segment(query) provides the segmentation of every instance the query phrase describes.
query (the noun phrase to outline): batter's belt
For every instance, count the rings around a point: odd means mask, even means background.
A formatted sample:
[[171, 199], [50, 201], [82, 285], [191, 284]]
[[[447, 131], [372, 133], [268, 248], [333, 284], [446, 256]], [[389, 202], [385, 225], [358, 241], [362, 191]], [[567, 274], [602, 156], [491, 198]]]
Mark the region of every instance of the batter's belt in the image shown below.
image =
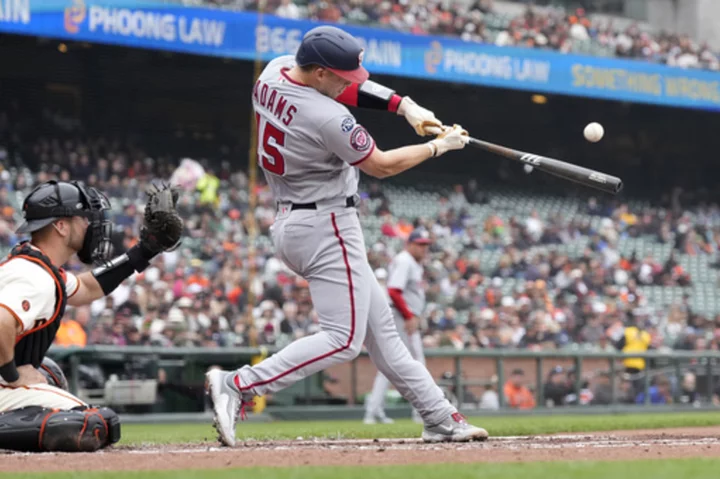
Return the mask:
[[[304, 209], [309, 210], [314, 210], [318, 209], [317, 203], [313, 202], [314, 203], [284, 203], [286, 204], [290, 204], [291, 211]], [[360, 202], [356, 196], [346, 197], [345, 206], [348, 207], [354, 207]], [[280, 204], [278, 202], [278, 207]]]

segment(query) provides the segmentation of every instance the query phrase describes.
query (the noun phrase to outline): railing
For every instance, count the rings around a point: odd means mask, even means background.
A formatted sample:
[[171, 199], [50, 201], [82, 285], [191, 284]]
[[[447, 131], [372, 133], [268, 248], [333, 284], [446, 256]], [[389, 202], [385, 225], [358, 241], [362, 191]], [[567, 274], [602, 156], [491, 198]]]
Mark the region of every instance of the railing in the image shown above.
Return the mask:
[[[659, 371], [663, 373], [672, 372], [679, 386], [684, 370], [692, 367], [698, 379], [697, 388], [704, 391], [703, 403], [710, 404], [716, 381], [715, 376], [720, 375], [720, 351], [684, 351], [633, 353], [566, 351], [491, 350], [459, 351], [452, 349], [425, 350], [429, 368], [437, 359], [444, 367], [450, 359], [454, 377], [450, 380], [438, 380], [439, 385], [452, 389], [460, 405], [464, 404], [465, 387], [488, 386], [491, 374], [478, 375], [473, 369], [479, 364], [486, 366], [483, 370], [493, 370], [497, 378], [497, 391], [501, 408], [506, 405], [503, 389], [507, 375], [506, 369], [519, 360], [534, 361], [534, 371], [525, 371], [527, 376], [535, 377], [535, 393], [538, 406], [544, 405], [543, 384], [548, 370], [552, 368], [550, 361], [569, 363], [575, 368], [575, 389], [579, 392], [582, 386], [584, 363], [591, 361], [595, 363], [594, 372], [600, 370], [610, 374], [611, 404], [618, 404], [618, 387], [617, 380], [624, 369], [620, 361], [631, 358], [642, 358], [646, 360], [646, 371], [635, 379], [642, 384], [646, 405], [650, 403], [649, 389], [651, 384], [651, 376]], [[49, 356], [68, 364], [68, 378], [72, 392], [77, 393], [79, 389], [79, 368], [81, 364], [95, 363], [107, 366], [113, 364], [122, 371], [128, 369], [128, 364], [143, 357], [157, 368], [176, 367], [185, 378], [192, 375], [196, 385], [206, 369], [213, 365], [234, 369], [251, 362], [254, 356], [273, 354], [276, 350], [271, 348], [170, 348], [129, 346], [122, 347], [94, 346], [83, 348], [52, 348]], [[349, 404], [355, 404], [358, 397], [359, 367], [368, 375], [370, 359], [363, 353], [342, 370], [342, 380], [349, 383]], [[312, 388], [318, 389], [317, 380], [323, 381], [321, 376], [305, 379], [298, 396], [304, 395], [308, 405]], [[598, 362], [608, 361], [606, 369], [598, 366]], [[679, 387], [675, 387], [674, 397], [677, 403]], [[467, 380], [466, 375], [476, 376]], [[151, 373], [148, 379], [155, 379]]]

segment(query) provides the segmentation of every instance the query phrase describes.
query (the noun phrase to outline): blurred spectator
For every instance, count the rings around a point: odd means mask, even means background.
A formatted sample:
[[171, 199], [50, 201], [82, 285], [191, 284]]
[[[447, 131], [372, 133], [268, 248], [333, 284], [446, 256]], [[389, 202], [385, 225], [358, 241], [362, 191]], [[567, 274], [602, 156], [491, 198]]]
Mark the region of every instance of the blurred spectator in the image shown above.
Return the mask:
[[504, 386], [504, 395], [507, 406], [511, 408], [522, 409], [530, 409], [534, 408], [536, 404], [534, 396], [530, 390], [524, 385], [525, 378], [523, 369], [514, 369], [509, 379]]
[[699, 398], [696, 388], [696, 376], [693, 372], [689, 371], [684, 373], [680, 387], [679, 403], [691, 405], [697, 407], [700, 405]]
[[635, 404], [637, 394], [635, 390], [633, 382], [626, 374], [621, 381], [619, 390], [618, 401], [621, 404]]
[[497, 375], [493, 375], [489, 383], [485, 387], [485, 389], [481, 397], [479, 405], [479, 409], [498, 410], [499, 408], [499, 397], [497, 392], [498, 380]]
[[558, 366], [551, 370], [548, 376], [548, 380], [544, 385], [543, 389], [545, 405], [547, 407], [561, 406], [565, 404], [565, 399], [569, 391], [567, 385], [565, 373], [562, 367]]
[[612, 399], [611, 382], [613, 379], [608, 372], [601, 372], [595, 376], [592, 382], [592, 396], [591, 405], [608, 405], [612, 404]]
[[63, 347], [68, 347], [72, 346], [83, 347], [87, 345], [87, 339], [86, 328], [90, 319], [90, 308], [86, 307], [79, 307], [67, 310], [57, 331], [54, 344]]
[[[634, 317], [630, 317], [625, 328], [618, 322], [610, 328], [609, 334], [614, 341], [617, 349], [624, 353], [647, 352], [651, 344], [651, 339], [650, 334], [643, 328], [644, 320], [638, 312]], [[638, 374], [645, 371], [646, 365], [646, 360], [642, 358], [628, 358], [622, 361], [625, 367], [625, 372], [629, 374]]]
[[[663, 376], [658, 376], [655, 380], [655, 384], [649, 388], [648, 392], [650, 404], [670, 404], [673, 402], [671, 388], [669, 380]], [[644, 390], [636, 396], [636, 404], [644, 404], [646, 399]]]

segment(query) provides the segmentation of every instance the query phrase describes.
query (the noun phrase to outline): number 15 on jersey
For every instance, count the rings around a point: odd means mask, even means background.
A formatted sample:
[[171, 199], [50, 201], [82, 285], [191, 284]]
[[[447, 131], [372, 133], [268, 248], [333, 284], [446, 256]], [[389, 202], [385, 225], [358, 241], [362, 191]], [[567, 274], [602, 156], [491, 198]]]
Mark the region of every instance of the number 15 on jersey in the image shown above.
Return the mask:
[[283, 176], [285, 173], [285, 160], [278, 147], [284, 147], [286, 134], [272, 123], [265, 119], [257, 112], [255, 115], [257, 125], [258, 139], [258, 162], [263, 169], [278, 176]]

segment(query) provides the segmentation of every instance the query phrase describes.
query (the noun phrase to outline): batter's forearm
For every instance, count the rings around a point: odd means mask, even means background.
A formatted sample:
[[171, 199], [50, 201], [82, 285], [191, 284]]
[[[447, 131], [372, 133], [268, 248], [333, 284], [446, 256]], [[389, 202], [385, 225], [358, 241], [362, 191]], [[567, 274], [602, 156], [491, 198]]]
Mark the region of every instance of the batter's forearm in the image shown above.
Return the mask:
[[434, 146], [428, 143], [403, 147], [383, 152], [379, 156], [373, 163], [377, 170], [377, 174], [366, 172], [380, 178], [390, 177], [396, 175], [414, 167], [432, 157], [434, 152]]

